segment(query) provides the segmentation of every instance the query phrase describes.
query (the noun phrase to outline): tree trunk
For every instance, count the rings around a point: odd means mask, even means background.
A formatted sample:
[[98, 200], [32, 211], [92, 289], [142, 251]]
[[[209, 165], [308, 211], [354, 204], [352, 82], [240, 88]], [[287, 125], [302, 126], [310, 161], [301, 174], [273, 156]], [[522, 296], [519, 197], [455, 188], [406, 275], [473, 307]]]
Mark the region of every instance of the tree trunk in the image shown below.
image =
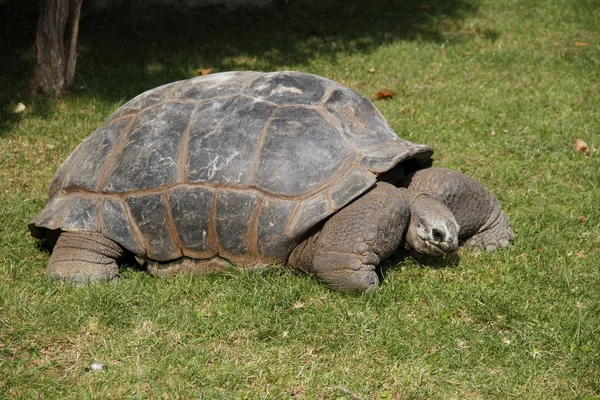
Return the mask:
[[[77, 39], [81, 6], [83, 0], [40, 0], [40, 11], [36, 35], [36, 63], [33, 76], [30, 85], [30, 92], [41, 94], [49, 94], [57, 99], [73, 82], [77, 52]], [[65, 29], [70, 16], [71, 26], [70, 45], [67, 52], [65, 44]]]
[[68, 88], [72, 86], [74, 82], [75, 70], [77, 54], [77, 40], [79, 28], [79, 22], [83, 0], [71, 0], [71, 31], [69, 51], [67, 60], [66, 77], [66, 87]]

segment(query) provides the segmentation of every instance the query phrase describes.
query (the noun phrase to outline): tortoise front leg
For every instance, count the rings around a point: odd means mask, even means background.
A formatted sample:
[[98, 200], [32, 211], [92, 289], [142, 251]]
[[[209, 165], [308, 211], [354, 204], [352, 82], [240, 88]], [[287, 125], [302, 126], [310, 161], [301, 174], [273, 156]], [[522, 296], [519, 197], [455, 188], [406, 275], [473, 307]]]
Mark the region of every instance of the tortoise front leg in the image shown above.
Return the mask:
[[117, 260], [124, 256], [124, 250], [120, 245], [99, 233], [87, 232], [61, 232], [51, 256], [48, 267], [48, 274], [55, 278], [79, 283], [109, 281], [118, 276], [118, 269]]
[[393, 185], [381, 182], [376, 187], [335, 214], [326, 222], [320, 232], [307, 239], [292, 252], [288, 263], [293, 267], [308, 272], [314, 272], [321, 282], [332, 289], [347, 291], [367, 291], [378, 287], [379, 280], [376, 269], [382, 261], [388, 258], [397, 248], [401, 241], [410, 216], [409, 203]]
[[466, 246], [484, 249], [489, 252], [502, 248], [508, 247], [514, 236], [508, 218], [494, 195], [476, 180], [457, 171], [443, 168], [430, 168], [417, 171], [406, 177], [402, 185], [411, 190], [428, 194], [448, 207], [454, 215], [460, 227], [459, 238]]

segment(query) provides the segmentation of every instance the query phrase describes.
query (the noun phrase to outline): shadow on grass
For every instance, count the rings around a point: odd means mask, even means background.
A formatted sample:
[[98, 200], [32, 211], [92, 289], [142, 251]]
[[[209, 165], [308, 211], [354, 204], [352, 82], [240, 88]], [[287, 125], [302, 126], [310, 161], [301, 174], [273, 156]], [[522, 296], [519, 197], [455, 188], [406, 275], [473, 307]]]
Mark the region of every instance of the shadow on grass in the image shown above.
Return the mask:
[[382, 271], [384, 276], [390, 268], [394, 268], [395, 265], [402, 264], [406, 258], [412, 259], [412, 260], [422, 267], [428, 268], [439, 269], [453, 267], [460, 265], [461, 256], [456, 252], [451, 253], [442, 257], [438, 257], [423, 255], [411, 251], [399, 250], [392, 255]]
[[[373, 1], [296, 0], [276, 2], [268, 8], [230, 11], [215, 8], [190, 10], [162, 7], [139, 9], [129, 6], [92, 13], [86, 7], [88, 2], [84, 2], [84, 14], [81, 21], [76, 85], [87, 89], [73, 93], [69, 96], [90, 96], [109, 101], [124, 101], [146, 90], [167, 82], [189, 78], [196, 68], [213, 68], [217, 71], [236, 70], [274, 70], [305, 64], [318, 57], [334, 64], [338, 55], [356, 52], [367, 54], [385, 43], [402, 40], [445, 41], [442, 26], [450, 20], [460, 20], [477, 10], [477, 0], [379, 0]], [[52, 112], [52, 101], [43, 97], [33, 99], [25, 93], [33, 69], [34, 59], [33, 48], [37, 18], [37, 1], [7, 2], [0, 11], [0, 41], [3, 61], [0, 65], [0, 136], [21, 119], [11, 111], [22, 98], [33, 106], [30, 110], [33, 115], [45, 117]]]

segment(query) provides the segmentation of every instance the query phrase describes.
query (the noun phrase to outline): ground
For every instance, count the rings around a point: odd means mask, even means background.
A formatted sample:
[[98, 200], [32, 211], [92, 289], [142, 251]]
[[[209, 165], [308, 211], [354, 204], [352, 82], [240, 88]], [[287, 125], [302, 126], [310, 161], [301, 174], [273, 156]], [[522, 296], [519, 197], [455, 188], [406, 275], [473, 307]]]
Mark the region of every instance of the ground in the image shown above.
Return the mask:
[[[214, 9], [180, 15], [158, 8], [146, 13], [122, 10], [86, 15], [82, 19], [76, 90], [57, 102], [24, 93], [32, 69], [35, 6], [0, 10], [0, 42], [6, 45], [0, 67], [0, 301], [0, 398], [362, 398], [366, 399], [451, 398], [600, 398], [600, 208], [599, 144], [600, 140], [600, 3], [596, 0], [489, 0], [344, 2], [322, 1], [315, 4], [302, 0], [276, 3], [271, 9], [226, 14]], [[383, 88], [397, 95], [375, 103], [401, 137], [435, 147], [435, 165], [457, 169], [477, 179], [496, 194], [512, 222], [516, 237], [511, 249], [486, 255], [462, 250], [444, 266], [397, 260], [391, 263], [380, 289], [365, 296], [330, 292], [310, 276], [297, 276], [281, 269], [253, 272], [230, 271], [210, 276], [157, 279], [132, 268], [125, 269], [118, 284], [77, 287], [54, 282], [45, 275], [48, 256], [27, 233], [26, 223], [43, 208], [52, 174], [75, 146], [126, 100], [151, 87], [196, 75], [199, 68], [217, 71], [293, 69], [318, 74], [343, 83], [371, 99]], [[588, 155], [575, 149], [577, 137], [588, 144]]]

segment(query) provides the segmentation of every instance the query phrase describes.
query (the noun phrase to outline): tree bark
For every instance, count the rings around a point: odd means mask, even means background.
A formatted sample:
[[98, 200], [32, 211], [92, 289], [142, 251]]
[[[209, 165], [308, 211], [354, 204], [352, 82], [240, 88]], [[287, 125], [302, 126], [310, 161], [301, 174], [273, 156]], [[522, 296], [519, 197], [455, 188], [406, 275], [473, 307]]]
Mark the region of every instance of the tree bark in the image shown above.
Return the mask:
[[[36, 63], [33, 76], [30, 85], [30, 91], [39, 94], [48, 94], [56, 98], [63, 94], [66, 89], [73, 84], [77, 52], [77, 40], [81, 7], [83, 0], [39, 0], [40, 10], [36, 35]], [[70, 45], [67, 52], [65, 44], [65, 30], [70, 17], [71, 21]]]
[[66, 87], [68, 88], [72, 86], [74, 82], [75, 70], [77, 54], [77, 42], [79, 27], [79, 22], [83, 0], [71, 0], [71, 31], [69, 51], [67, 60], [66, 77]]

